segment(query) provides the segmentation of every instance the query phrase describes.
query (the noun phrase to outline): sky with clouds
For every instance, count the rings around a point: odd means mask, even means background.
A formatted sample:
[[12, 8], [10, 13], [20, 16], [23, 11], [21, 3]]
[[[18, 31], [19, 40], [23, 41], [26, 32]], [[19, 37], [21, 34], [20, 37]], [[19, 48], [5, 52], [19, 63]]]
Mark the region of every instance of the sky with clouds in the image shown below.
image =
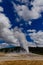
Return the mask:
[[[22, 46], [25, 48], [26, 48], [30, 45], [32, 44], [33, 46], [35, 44], [37, 47], [38, 45], [42, 47], [43, 45], [43, 0], [0, 0], [0, 44], [3, 44], [4, 43], [3, 47], [5, 45], [9, 46], [7, 45], [13, 45], [14, 46], [16, 45], [19, 46], [17, 45]], [[28, 49], [27, 50], [28, 52]]]

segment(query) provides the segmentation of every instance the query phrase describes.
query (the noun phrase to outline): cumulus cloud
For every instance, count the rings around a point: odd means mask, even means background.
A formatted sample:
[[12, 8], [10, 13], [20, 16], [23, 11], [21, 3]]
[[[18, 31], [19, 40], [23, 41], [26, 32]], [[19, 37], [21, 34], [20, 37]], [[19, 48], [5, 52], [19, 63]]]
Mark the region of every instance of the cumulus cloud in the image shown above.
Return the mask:
[[9, 29], [11, 27], [10, 20], [9, 21], [8, 16], [7, 18], [4, 14], [0, 13], [0, 38], [1, 38], [7, 42], [12, 43], [17, 43], [17, 39], [13, 36], [13, 32]]
[[21, 19], [28, 20], [30, 19], [29, 15], [30, 11], [29, 11], [27, 6], [25, 5], [18, 5], [17, 7], [15, 3], [13, 3], [14, 5], [14, 7], [17, 13]]
[[9, 21], [8, 16], [7, 18], [4, 14], [0, 13], [0, 28], [10, 28], [11, 27], [10, 20]]
[[0, 6], [0, 12], [1, 12], [5, 11], [2, 9], [4, 8]]
[[34, 42], [35, 43], [38, 45], [42, 45], [43, 43], [43, 31], [37, 31], [39, 32], [34, 32], [29, 34], [30, 37]]
[[35, 6], [43, 6], [43, 0], [34, 0], [32, 4]]
[[33, 0], [35, 1], [31, 4], [35, 7], [38, 8], [40, 8], [40, 10], [38, 11], [43, 12], [43, 0]]
[[[43, 12], [43, 0], [37, 0], [39, 1], [35, 0], [32, 2], [31, 1], [31, 5], [33, 5], [32, 9], [30, 11], [28, 7], [29, 6], [23, 5], [16, 5], [16, 4], [12, 2], [16, 11], [20, 18], [26, 21], [33, 19], [36, 19], [41, 17], [41, 12]], [[29, 5], [29, 4], [28, 3], [28, 5]]]
[[28, 47], [28, 40], [27, 42], [26, 37], [24, 33], [17, 27], [15, 27], [14, 30], [14, 36], [18, 39], [20, 46], [24, 48], [27, 52], [29, 52]]
[[15, 43], [17, 42], [17, 39], [13, 36], [13, 32], [10, 30], [6, 28], [5, 27], [2, 31], [2, 33], [1, 33], [3, 38], [5, 39], [3, 40], [7, 40], [5, 41], [12, 43], [10, 42]]
[[3, 1], [1, 0], [0, 0], [1, 3]]

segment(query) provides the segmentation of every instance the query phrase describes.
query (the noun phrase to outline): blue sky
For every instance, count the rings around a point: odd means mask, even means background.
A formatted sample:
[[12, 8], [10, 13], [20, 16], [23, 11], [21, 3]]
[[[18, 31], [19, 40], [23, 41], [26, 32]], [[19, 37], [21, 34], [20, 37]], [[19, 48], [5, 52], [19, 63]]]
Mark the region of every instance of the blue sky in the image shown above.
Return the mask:
[[[29, 42], [33, 42], [35, 40], [31, 39], [30, 35], [29, 37], [29, 32], [26, 31], [29, 30], [34, 30], [32, 29], [36, 30], [35, 34], [36, 32], [39, 33], [37, 32], [41, 30], [42, 32], [43, 30], [43, 11], [42, 11], [38, 14], [41, 14], [41, 17], [34, 19], [34, 18], [29, 20], [29, 21], [33, 22], [30, 24], [29, 25], [28, 20], [21, 19], [20, 18], [20, 22], [17, 22], [16, 18], [18, 18], [19, 20], [20, 16], [16, 13], [18, 12], [14, 12], [15, 10], [13, 6], [12, 1], [17, 5], [19, 4], [20, 5], [25, 5], [25, 3], [22, 3], [16, 0], [3, 0], [0, 4], [1, 7], [3, 7], [4, 11], [0, 13], [3, 13], [8, 17], [10, 21], [12, 26], [11, 27], [10, 29], [12, 29], [16, 27], [17, 26], [19, 28], [23, 28], [21, 29], [22, 31], [22, 32], [26, 34], [26, 38]], [[28, 8], [31, 12], [31, 9], [33, 6], [34, 5], [28, 4]], [[6, 42], [1, 40], [0, 39], [0, 43]], [[35, 13], [34, 12], [34, 14], [35, 14]], [[14, 23], [14, 21], [15, 21], [15, 22]], [[21, 26], [21, 24], [22, 24], [22, 25]], [[33, 33], [33, 32], [32, 31], [32, 33]]]

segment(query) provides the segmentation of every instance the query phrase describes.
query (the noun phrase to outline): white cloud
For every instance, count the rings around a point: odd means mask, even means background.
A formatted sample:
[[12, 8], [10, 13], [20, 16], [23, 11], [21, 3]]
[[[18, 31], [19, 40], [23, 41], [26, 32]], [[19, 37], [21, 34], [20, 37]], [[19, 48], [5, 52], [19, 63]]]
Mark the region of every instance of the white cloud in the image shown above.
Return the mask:
[[10, 28], [11, 27], [10, 20], [9, 21], [8, 16], [7, 18], [4, 14], [0, 13], [0, 28]]
[[1, 0], [0, 0], [1, 3], [3, 1]]
[[37, 31], [35, 29], [30, 29], [26, 31], [32, 33], [35, 32]]
[[3, 12], [4, 11], [3, 7], [0, 6], [0, 12]]
[[21, 19], [28, 20], [31, 18], [29, 16], [30, 14], [29, 15], [30, 11], [29, 11], [27, 6], [23, 5], [19, 5], [15, 7], [16, 6], [14, 6], [17, 12], [17, 13]]
[[28, 21], [28, 24], [31, 25], [32, 23], [32, 21]]
[[13, 4], [16, 11], [20, 18], [26, 21], [33, 19], [36, 19], [41, 17], [41, 12], [43, 12], [43, 8], [42, 10], [43, 6], [42, 3], [43, 5], [43, 0], [35, 0], [32, 2], [32, 6], [33, 4], [32, 10], [29, 10], [28, 6], [24, 5], [16, 5], [14, 2]]
[[34, 0], [32, 4], [35, 6], [43, 6], [43, 0]]
[[10, 30], [6, 28], [3, 29], [1, 34], [3, 39], [7, 42], [12, 43], [10, 42], [14, 43], [17, 43], [17, 39], [13, 36], [13, 32]]
[[38, 11], [43, 12], [43, 0], [33, 0], [35, 1], [31, 4], [38, 9], [39, 8], [41, 9]]
[[39, 32], [34, 32], [29, 34], [30, 38], [38, 45], [42, 45], [43, 43], [43, 31], [37, 31]]
[[7, 18], [4, 14], [0, 13], [0, 38], [1, 38], [7, 42], [12, 43], [17, 43], [17, 39], [13, 36], [13, 34], [12, 30], [8, 29], [11, 27], [10, 20], [9, 21], [8, 16]]
[[33, 19], [37, 19], [41, 17], [40, 8], [38, 7], [33, 7], [30, 13], [30, 18]]
[[37, 45], [33, 42], [28, 42], [28, 46], [31, 47], [37, 47]]

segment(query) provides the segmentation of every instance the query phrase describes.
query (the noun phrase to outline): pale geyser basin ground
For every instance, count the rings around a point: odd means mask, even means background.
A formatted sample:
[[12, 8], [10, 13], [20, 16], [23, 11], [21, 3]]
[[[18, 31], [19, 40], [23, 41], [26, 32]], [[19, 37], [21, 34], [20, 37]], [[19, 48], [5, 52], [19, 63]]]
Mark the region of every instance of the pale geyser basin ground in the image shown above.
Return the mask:
[[0, 65], [43, 65], [43, 55], [40, 55], [32, 53], [27, 53], [29, 54], [25, 53], [0, 53]]
[[0, 53], [0, 62], [3, 61], [8, 61], [21, 60], [43, 60], [43, 55], [36, 54], [32, 53]]

